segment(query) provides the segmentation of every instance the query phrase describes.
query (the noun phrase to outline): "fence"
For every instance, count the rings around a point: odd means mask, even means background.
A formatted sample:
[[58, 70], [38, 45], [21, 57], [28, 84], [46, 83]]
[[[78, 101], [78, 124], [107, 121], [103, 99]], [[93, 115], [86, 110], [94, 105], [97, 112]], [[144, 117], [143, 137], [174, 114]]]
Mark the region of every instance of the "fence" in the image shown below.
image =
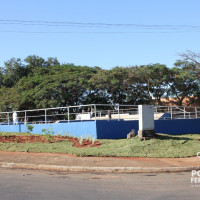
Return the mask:
[[[18, 121], [19, 124], [30, 123], [36, 124], [57, 123], [65, 123], [85, 121], [108, 120], [118, 120], [118, 121], [122, 120], [126, 121], [131, 120], [138, 120], [139, 118], [138, 109], [138, 105], [130, 105], [108, 104], [88, 104], [90, 105], [85, 105], [62, 107], [50, 108], [29, 110], [17, 111]], [[200, 107], [187, 107], [165, 106], [154, 106], [154, 119], [168, 120], [173, 119], [189, 119], [200, 118]], [[0, 112], [0, 125], [13, 125], [13, 112]]]
[[154, 109], [154, 113], [155, 119], [195, 119], [200, 118], [200, 107], [194, 107], [190, 106], [186, 107], [182, 106], [155, 106]]

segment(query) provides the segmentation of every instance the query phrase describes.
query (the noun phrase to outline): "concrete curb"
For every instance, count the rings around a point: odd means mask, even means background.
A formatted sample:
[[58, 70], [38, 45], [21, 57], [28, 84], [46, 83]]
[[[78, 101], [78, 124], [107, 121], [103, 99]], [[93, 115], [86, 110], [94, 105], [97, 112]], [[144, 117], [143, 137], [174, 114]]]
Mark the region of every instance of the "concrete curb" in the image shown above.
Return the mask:
[[36, 164], [18, 163], [14, 163], [0, 162], [0, 167], [3, 168], [14, 168], [42, 170], [55, 171], [75, 172], [97, 173], [155, 173], [174, 172], [184, 172], [194, 170], [200, 170], [200, 166], [182, 167], [157, 167], [159, 168], [153, 167], [99, 167], [79, 166], [62, 166], [52, 165]]

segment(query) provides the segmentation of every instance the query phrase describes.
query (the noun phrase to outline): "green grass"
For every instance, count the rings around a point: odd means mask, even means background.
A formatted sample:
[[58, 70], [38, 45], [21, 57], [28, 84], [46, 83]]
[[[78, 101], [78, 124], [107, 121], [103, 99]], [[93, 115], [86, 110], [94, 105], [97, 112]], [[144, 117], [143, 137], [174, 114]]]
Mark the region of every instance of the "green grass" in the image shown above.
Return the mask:
[[[159, 134], [159, 137], [151, 140], [141, 141], [137, 136], [129, 140], [124, 139], [116, 140], [101, 140], [101, 147], [84, 148], [80, 148], [72, 147], [73, 143], [69, 141], [63, 141], [55, 143], [0, 143], [0, 151], [9, 151], [32, 152], [60, 153], [69, 154], [73, 154], [77, 156], [92, 156], [99, 157], [97, 156], [116, 157], [174, 157], [188, 157], [197, 155], [197, 152], [200, 152], [200, 141], [195, 140], [200, 138], [200, 134], [196, 134], [178, 135], [174, 136], [170, 135]], [[5, 133], [0, 133], [0, 135], [26, 135], [28, 134]]]

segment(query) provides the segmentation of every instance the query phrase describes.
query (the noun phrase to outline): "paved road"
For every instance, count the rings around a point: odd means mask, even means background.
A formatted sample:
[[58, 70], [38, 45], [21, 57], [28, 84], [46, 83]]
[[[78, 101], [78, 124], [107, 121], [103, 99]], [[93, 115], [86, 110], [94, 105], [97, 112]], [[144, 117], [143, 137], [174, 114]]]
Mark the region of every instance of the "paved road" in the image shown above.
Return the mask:
[[0, 200], [105, 200], [135, 200], [137, 199], [148, 200], [152, 199], [157, 200], [186, 200], [190, 199], [195, 200], [199, 200], [200, 196], [200, 187], [192, 187], [190, 181], [191, 177], [191, 173], [178, 173], [138, 174], [97, 174], [52, 172], [48, 171], [20, 170], [8, 169], [0, 169]]

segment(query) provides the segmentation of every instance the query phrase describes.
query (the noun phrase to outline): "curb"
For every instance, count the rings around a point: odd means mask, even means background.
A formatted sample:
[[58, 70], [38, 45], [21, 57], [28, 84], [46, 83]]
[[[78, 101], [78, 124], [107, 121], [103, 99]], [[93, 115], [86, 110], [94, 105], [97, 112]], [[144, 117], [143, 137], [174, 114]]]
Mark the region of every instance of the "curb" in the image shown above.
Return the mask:
[[55, 171], [75, 172], [95, 173], [156, 173], [175, 172], [184, 172], [194, 170], [200, 170], [200, 166], [184, 167], [162, 167], [158, 168], [154, 167], [99, 167], [79, 166], [62, 166], [52, 165], [36, 164], [16, 163], [14, 163], [0, 162], [0, 167], [3, 168], [14, 168], [42, 170]]

